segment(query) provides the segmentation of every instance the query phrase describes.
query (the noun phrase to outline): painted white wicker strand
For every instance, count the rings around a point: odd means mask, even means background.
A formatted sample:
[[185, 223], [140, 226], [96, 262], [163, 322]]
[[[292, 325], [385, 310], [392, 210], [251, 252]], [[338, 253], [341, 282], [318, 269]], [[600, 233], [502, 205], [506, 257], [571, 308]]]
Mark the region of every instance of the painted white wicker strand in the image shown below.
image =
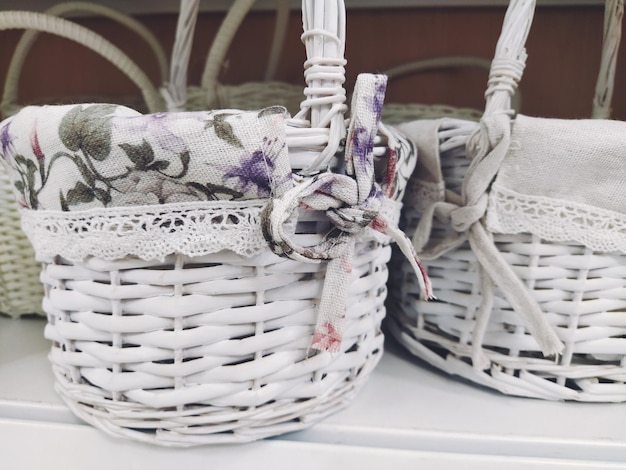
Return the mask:
[[614, 86], [616, 59], [621, 39], [622, 27], [622, 23], [624, 12], [624, 4], [623, 0], [607, 0], [605, 11], [605, 18], [603, 42], [600, 71], [598, 76], [593, 104], [592, 118], [607, 119], [611, 116], [611, 105]]
[[[196, 110], [215, 108], [252, 109], [261, 109], [269, 105], [276, 104], [278, 99], [283, 99], [283, 86], [274, 93], [267, 92], [257, 84], [254, 91], [244, 93], [244, 97], [235, 101], [225, 96], [225, 88], [217, 82], [217, 78], [227, 52], [242, 21], [254, 2], [246, 1], [235, 1], [223, 21], [209, 50], [203, 76], [201, 89], [194, 87], [188, 88], [187, 70], [199, 8], [199, 0], [182, 0], [178, 20], [176, 37], [172, 53], [169, 86], [162, 90], [171, 111], [191, 109]], [[276, 25], [265, 75], [265, 81], [272, 81], [276, 71], [285, 39], [289, 16], [290, 6], [288, 0], [278, 0], [276, 16]], [[298, 86], [294, 100], [299, 103], [302, 93]], [[211, 90], [204, 95], [200, 90]], [[264, 97], [261, 101], [256, 96], [260, 94]], [[251, 88], [250, 83], [244, 87]]]
[[193, 42], [193, 38], [199, 7], [199, 0], [181, 0], [174, 43], [172, 50], [171, 59], [169, 70], [169, 79], [161, 91], [167, 104], [168, 111], [182, 111], [186, 109], [187, 101], [187, 89], [188, 81], [187, 76], [188, 68]]
[[[564, 350], [557, 360], [541, 357], [536, 343], [500, 291], [496, 291], [488, 315], [480, 316], [476, 308], [485, 301], [485, 283], [481, 278], [476, 257], [466, 242], [455, 250], [450, 244], [445, 252], [442, 240], [452, 237], [448, 225], [433, 221], [431, 240], [436, 246], [429, 246], [433, 259], [427, 263], [440, 303], [416, 301], [417, 294], [409, 279], [397, 279], [392, 293], [397, 296], [398, 307], [389, 323], [392, 332], [410, 352], [445, 371], [508, 394], [555, 400], [602, 401], [625, 401], [626, 395], [623, 343], [624, 290], [626, 275], [625, 254], [596, 252], [577, 243], [549, 242], [531, 234], [507, 235], [493, 234], [498, 250], [537, 301], [564, 344]], [[444, 122], [429, 124], [436, 136], [440, 124], [443, 130], [429, 148], [424, 141], [420, 150], [441, 152], [441, 169], [446, 185], [446, 200], [453, 204], [461, 205], [460, 195], [469, 162], [466, 158], [465, 141], [479, 126], [468, 122], [464, 135]], [[611, 96], [617, 46], [615, 36], [606, 32], [620, 27], [621, 15], [619, 6], [608, 4], [603, 55], [608, 59], [602, 61], [596, 96]], [[496, 61], [497, 75], [510, 77], [502, 87], [495, 76], [490, 81], [487, 112], [494, 115], [511, 112], [508, 100], [521, 71], [520, 65], [505, 70]], [[424, 222], [414, 209], [405, 213], [408, 233]], [[526, 33], [529, 23], [520, 16], [517, 29]], [[446, 142], [451, 127], [456, 141]]]

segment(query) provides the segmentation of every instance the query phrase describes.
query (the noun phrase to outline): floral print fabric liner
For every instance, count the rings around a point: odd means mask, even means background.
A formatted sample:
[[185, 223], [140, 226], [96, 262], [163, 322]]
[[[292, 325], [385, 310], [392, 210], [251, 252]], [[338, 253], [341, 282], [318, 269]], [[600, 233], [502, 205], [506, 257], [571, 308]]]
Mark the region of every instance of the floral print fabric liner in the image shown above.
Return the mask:
[[282, 106], [251, 112], [221, 110], [209, 112], [142, 114], [125, 107], [107, 104], [80, 105], [27, 107], [1, 124], [0, 133], [3, 160], [9, 167], [19, 204], [26, 209], [57, 211], [73, 211], [90, 209], [220, 200], [235, 201], [261, 199], [280, 195], [293, 185], [284, 133], [286, 112]]

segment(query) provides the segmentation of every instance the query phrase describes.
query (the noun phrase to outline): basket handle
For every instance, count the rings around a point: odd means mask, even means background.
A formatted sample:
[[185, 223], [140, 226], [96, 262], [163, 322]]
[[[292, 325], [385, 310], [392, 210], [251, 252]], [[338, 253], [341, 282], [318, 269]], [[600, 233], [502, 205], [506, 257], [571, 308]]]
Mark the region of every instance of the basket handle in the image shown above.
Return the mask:
[[[522, 77], [527, 57], [525, 46], [532, 22], [536, 4], [535, 0], [511, 0], [504, 19], [501, 35], [498, 40], [495, 53], [490, 72], [486, 96], [485, 116], [512, 112], [511, 98], [514, 94]], [[617, 54], [621, 37], [621, 24], [623, 16], [623, 0], [606, 0], [602, 56], [593, 103], [592, 117], [597, 118], [608, 118], [610, 114], [610, 103], [613, 93]]]
[[[303, 0], [302, 5], [303, 33], [301, 38], [305, 45], [307, 59], [304, 65], [306, 87], [304, 91], [305, 98], [301, 103], [301, 109], [289, 122], [287, 131], [291, 154], [308, 155], [302, 160], [307, 162], [303, 165], [298, 165], [299, 172], [304, 175], [311, 175], [329, 167], [345, 135], [344, 115], [346, 111], [345, 70], [345, 5], [343, 0]], [[220, 27], [210, 49], [201, 83], [209, 104], [216, 100], [217, 78], [222, 62], [236, 32], [243, 19], [254, 3], [254, 0], [235, 0]], [[281, 0], [278, 6], [278, 29], [286, 27], [289, 2]], [[279, 32], [275, 36], [273, 50], [275, 54], [281, 51], [284, 34]], [[313, 156], [312, 162], [309, 156]]]
[[[57, 35], [81, 44], [97, 53], [112, 63], [126, 75], [135, 85], [139, 87], [150, 112], [162, 111], [165, 107], [162, 97], [147, 75], [121, 50], [98, 34], [77, 24], [49, 14], [24, 11], [5, 11], [0, 13], [0, 30], [13, 29], [30, 29]], [[15, 96], [17, 92], [17, 83], [10, 84], [7, 82], [0, 109], [5, 113], [11, 113], [15, 105]]]
[[[243, 20], [256, 0], [235, 0], [219, 28], [209, 50], [201, 80], [201, 85], [206, 94], [207, 102], [211, 106], [217, 98], [218, 76], [229, 48]], [[267, 68], [264, 77], [266, 81], [273, 80], [283, 47], [289, 19], [290, 4], [289, 0], [277, 0], [276, 17], [276, 23]]]
[[304, 76], [306, 84], [304, 91], [305, 98], [301, 103], [300, 110], [290, 121], [290, 126], [315, 130], [323, 129], [328, 131], [328, 139], [326, 144], [308, 167], [301, 170], [301, 174], [310, 175], [327, 169], [338, 150], [346, 131], [344, 117], [347, 110], [346, 102], [345, 77], [345, 27], [346, 21], [344, 0], [303, 0], [302, 5], [303, 29], [302, 40], [305, 46], [307, 59], [304, 64]]
[[604, 23], [604, 28], [603, 45], [601, 58], [600, 69], [597, 80], [593, 105], [592, 118], [607, 119], [611, 116], [611, 105], [614, 87], [614, 82], [617, 58], [621, 38], [622, 28], [622, 22], [624, 14], [624, 0], [606, 0]]
[[187, 78], [188, 68], [193, 42], [193, 37], [199, 9], [199, 0], [181, 0], [174, 43], [172, 50], [168, 82], [162, 87], [161, 92], [167, 104], [168, 111], [184, 111], [187, 105], [187, 86], [188, 82]]

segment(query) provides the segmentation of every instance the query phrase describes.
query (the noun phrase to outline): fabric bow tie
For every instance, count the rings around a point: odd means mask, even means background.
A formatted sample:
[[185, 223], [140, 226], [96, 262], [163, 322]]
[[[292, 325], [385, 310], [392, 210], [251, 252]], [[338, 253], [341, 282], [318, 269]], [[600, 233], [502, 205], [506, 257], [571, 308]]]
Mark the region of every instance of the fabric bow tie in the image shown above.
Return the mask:
[[[347, 136], [345, 154], [345, 174], [326, 172], [302, 180], [280, 197], [272, 199], [265, 209], [262, 218], [263, 233], [271, 248], [276, 254], [302, 262], [313, 262], [328, 261], [327, 269], [319, 307], [319, 314], [312, 343], [313, 348], [321, 351], [340, 352], [345, 312], [345, 303], [355, 245], [355, 237], [369, 227], [392, 238], [408, 259], [417, 274], [423, 298], [432, 298], [432, 290], [425, 271], [416, 255], [410, 240], [380, 212], [387, 195], [375, 180], [373, 151], [375, 138], [380, 124], [380, 108], [387, 78], [379, 75], [361, 75], [357, 81], [352, 104], [353, 114]], [[286, 229], [298, 209], [324, 211], [334, 226], [320, 244], [310, 247], [299, 246], [295, 243]], [[397, 158], [391, 151], [388, 158]]]

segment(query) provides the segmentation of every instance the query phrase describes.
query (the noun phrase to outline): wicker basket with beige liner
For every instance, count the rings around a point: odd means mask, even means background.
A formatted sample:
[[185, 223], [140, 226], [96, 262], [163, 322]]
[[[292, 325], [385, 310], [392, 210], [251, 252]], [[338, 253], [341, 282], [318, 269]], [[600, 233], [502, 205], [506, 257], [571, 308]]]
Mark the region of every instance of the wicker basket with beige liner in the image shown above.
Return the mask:
[[[446, 120], [408, 122], [399, 127], [415, 138], [420, 154], [419, 166], [405, 198], [407, 232], [412, 234], [416, 250], [425, 261], [438, 302], [423, 302], [410, 278], [397, 279], [392, 288], [393, 306], [389, 329], [411, 353], [442, 370], [508, 394], [548, 399], [599, 402], [626, 400], [626, 240], [624, 236], [626, 175], [623, 159], [625, 123], [606, 119], [572, 120], [533, 118], [511, 112], [510, 99], [521, 77], [526, 59], [524, 47], [536, 2], [521, 0], [509, 4], [490, 75], [485, 113], [479, 125], [467, 121], [463, 133], [455, 126], [445, 130]], [[624, 4], [620, 0], [607, 2], [603, 56], [593, 117], [607, 118]]]
[[300, 112], [291, 118], [279, 105], [255, 111], [223, 110], [142, 114], [123, 106], [98, 104], [28, 107], [1, 123], [3, 156], [21, 205], [22, 224], [44, 266], [41, 278], [45, 289], [44, 308], [49, 320], [44, 334], [53, 342], [50, 355], [58, 393], [78, 417], [111, 434], [162, 445], [186, 446], [198, 444], [249, 441], [307, 427], [350, 403], [381, 357], [384, 338], [379, 327], [385, 312], [387, 266], [393, 239], [406, 251], [428, 296], [429, 288], [409, 242], [396, 226], [405, 182], [397, 174], [409, 175], [416, 161], [413, 145], [379, 123], [387, 79], [379, 75], [360, 74], [352, 100], [350, 119], [345, 119], [344, 65], [345, 7], [341, 0], [305, 0], [302, 5], [305, 49], [305, 93]]

